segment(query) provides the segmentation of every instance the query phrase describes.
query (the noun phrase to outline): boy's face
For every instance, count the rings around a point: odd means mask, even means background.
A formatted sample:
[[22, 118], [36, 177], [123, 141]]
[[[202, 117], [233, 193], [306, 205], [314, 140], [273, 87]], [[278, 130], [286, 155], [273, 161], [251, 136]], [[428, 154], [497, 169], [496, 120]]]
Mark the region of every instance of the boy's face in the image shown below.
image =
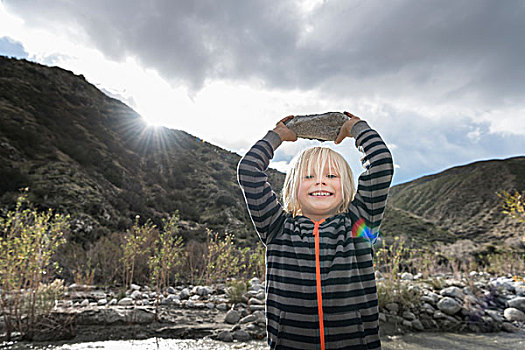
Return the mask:
[[330, 169], [326, 163], [321, 177], [316, 174], [311, 174], [303, 177], [300, 181], [297, 195], [302, 214], [315, 221], [323, 219], [336, 214], [337, 210], [342, 202], [341, 180], [339, 175], [334, 169]]

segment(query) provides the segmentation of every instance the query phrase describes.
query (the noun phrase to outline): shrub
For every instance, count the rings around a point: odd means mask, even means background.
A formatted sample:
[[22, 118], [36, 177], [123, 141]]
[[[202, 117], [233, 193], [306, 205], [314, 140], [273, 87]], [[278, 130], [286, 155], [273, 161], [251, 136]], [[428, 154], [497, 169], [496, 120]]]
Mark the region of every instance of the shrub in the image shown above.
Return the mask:
[[63, 234], [68, 228], [67, 222], [69, 217], [58, 214], [53, 214], [51, 210], [44, 212], [37, 212], [27, 200], [24, 192], [19, 197], [14, 211], [9, 211], [5, 218], [0, 218], [0, 271], [0, 289], [3, 291], [0, 296], [0, 310], [3, 314], [6, 334], [8, 339], [15, 330], [29, 336], [35, 329], [36, 322], [39, 317], [49, 312], [48, 304], [45, 300], [49, 290], [41, 284], [52, 275], [58, 264], [52, 264], [52, 259], [59, 246], [64, 243]]

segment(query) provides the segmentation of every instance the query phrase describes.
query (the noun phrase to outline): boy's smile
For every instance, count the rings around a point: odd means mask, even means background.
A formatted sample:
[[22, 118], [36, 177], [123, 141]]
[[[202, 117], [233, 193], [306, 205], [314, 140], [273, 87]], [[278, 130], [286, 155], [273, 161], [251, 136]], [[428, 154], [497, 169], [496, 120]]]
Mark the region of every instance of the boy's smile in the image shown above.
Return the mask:
[[342, 202], [341, 180], [339, 174], [325, 166], [325, 169], [322, 176], [312, 175], [306, 176], [301, 179], [298, 189], [298, 201], [301, 209], [302, 215], [309, 217], [312, 221], [317, 221], [336, 214], [338, 209]]

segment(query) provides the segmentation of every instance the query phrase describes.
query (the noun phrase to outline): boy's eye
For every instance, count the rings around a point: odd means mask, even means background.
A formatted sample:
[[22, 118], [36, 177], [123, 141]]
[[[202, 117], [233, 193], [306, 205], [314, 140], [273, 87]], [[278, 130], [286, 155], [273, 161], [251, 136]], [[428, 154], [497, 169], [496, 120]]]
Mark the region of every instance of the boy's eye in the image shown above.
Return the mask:
[[312, 175], [307, 175], [303, 178], [307, 179], [311, 179], [315, 177]]
[[330, 174], [326, 176], [329, 178], [337, 178], [338, 176], [334, 174]]

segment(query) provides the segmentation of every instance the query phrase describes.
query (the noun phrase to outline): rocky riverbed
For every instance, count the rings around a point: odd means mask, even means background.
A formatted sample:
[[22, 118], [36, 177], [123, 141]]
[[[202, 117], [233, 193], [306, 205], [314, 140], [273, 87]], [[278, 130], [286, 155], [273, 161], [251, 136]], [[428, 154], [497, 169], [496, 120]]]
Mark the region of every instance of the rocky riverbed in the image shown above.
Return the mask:
[[[208, 286], [177, 286], [168, 288], [162, 295], [157, 295], [146, 286], [133, 285], [131, 289], [119, 297], [117, 291], [82, 285], [69, 285], [65, 300], [57, 300], [52, 317], [56, 320], [69, 320], [71, 326], [64, 328], [61, 333], [54, 332], [37, 334], [35, 340], [57, 340], [61, 338], [76, 342], [104, 340], [162, 338], [199, 339], [206, 337], [224, 342], [246, 342], [252, 340], [265, 340], [264, 283], [255, 278], [250, 281], [250, 288], [242, 297], [242, 302], [233, 303], [227, 296], [227, 287], [223, 284]], [[415, 298], [410, 301], [386, 303], [380, 307], [380, 324], [382, 337], [418, 332], [449, 332], [466, 333], [507, 332], [519, 336], [525, 333], [525, 283], [509, 276], [499, 277], [473, 272], [463, 278], [453, 278], [447, 275], [435, 276], [431, 281], [405, 273], [400, 276], [399, 287], [412, 291]], [[378, 275], [378, 285], [385, 283]]]

